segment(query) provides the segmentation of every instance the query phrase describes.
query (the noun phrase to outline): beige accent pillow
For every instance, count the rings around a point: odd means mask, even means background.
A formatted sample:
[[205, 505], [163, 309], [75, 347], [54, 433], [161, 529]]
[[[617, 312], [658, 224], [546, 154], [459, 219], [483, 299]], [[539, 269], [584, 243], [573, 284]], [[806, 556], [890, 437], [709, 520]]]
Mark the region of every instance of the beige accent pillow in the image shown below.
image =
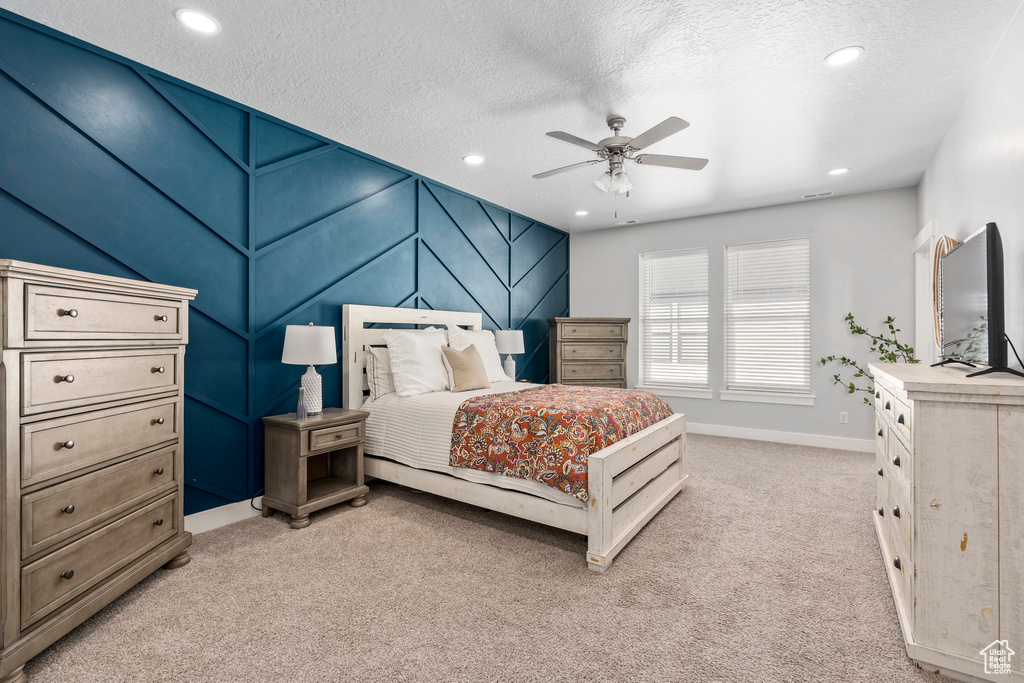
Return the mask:
[[450, 347], [442, 347], [444, 364], [447, 372], [450, 389], [453, 393], [490, 388], [490, 383], [483, 362], [475, 346], [471, 345], [462, 350], [458, 350]]

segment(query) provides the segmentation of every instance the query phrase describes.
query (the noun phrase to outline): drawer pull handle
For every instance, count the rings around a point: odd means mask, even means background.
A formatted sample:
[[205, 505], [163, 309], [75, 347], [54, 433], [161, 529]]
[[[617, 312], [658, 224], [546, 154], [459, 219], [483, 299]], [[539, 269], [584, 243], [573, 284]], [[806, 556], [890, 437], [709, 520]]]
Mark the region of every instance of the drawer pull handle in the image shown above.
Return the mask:
[[72, 504], [69, 505], [65, 506], [61, 509], [62, 513], [69, 514], [74, 514], [76, 507]]
[[154, 470], [154, 474], [158, 476], [164, 474], [165, 469], [161, 467]]
[[905, 419], [903, 414], [900, 414], [897, 419], [898, 424], [905, 424]]
[[879, 468], [878, 471], [878, 476], [884, 476], [883, 473], [883, 468]]
[[884, 509], [885, 508], [879, 507], [878, 511], [878, 515], [882, 517], [884, 517]]
[[154, 523], [155, 526], [162, 526], [164, 522], [163, 518], [159, 518], [161, 519], [157, 519]]
[[67, 570], [61, 573], [61, 578], [68, 580], [72, 580], [75, 574], [73, 569]]
[[64, 316], [74, 318], [78, 317], [79, 313], [76, 309], [72, 309], [64, 310], [62, 309], [58, 311], [60, 316]]
[[880, 428], [877, 433], [878, 438], [879, 437], [883, 437], [884, 435], [883, 429], [881, 428]]
[[886, 410], [890, 410], [891, 408], [891, 402], [887, 401], [884, 406]]
[[161, 373], [159, 374], [165, 373], [165, 368], [164, 366], [160, 366], [158, 367], [154, 367], [152, 370], [153, 373]]
[[893, 511], [893, 513], [892, 513], [894, 517], [899, 518], [901, 517], [899, 506], [894, 506]]
[[897, 455], [893, 457], [893, 464], [898, 467], [900, 467], [901, 463], [899, 455]]
[[63, 376], [59, 376], [56, 381], [59, 383], [63, 382], [66, 383], [72, 383], [76, 380], [73, 374]]
[[881, 396], [880, 391], [877, 391], [875, 394], [875, 398], [879, 398], [879, 400]]
[[165, 423], [165, 419], [161, 417], [157, 418], [152, 421], [152, 424], [157, 425], [161, 425]]
[[73, 449], [76, 443], [72, 440], [67, 440], [61, 444], [61, 447], [65, 449]]
[[901, 569], [901, 562], [899, 557], [897, 556], [893, 561], [893, 565], [897, 570]]
[[155, 320], [163, 322], [167, 322], [168, 320], [168, 316], [166, 315], [155, 315]]

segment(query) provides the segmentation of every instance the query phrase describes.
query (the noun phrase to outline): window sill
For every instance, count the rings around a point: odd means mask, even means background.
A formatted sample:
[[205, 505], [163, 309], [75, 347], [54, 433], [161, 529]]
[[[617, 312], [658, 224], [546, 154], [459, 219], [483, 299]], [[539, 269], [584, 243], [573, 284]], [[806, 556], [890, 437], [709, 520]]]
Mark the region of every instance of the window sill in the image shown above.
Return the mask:
[[643, 385], [638, 385], [636, 388], [654, 393], [660, 396], [667, 396], [681, 398], [689, 398], [709, 400], [713, 399], [713, 393], [711, 389], [699, 389], [680, 387], [667, 387]]
[[732, 401], [762, 403], [769, 403], [806, 406], [813, 406], [815, 401], [815, 394], [793, 394], [782, 392], [724, 391], [719, 391], [719, 398], [724, 401]]

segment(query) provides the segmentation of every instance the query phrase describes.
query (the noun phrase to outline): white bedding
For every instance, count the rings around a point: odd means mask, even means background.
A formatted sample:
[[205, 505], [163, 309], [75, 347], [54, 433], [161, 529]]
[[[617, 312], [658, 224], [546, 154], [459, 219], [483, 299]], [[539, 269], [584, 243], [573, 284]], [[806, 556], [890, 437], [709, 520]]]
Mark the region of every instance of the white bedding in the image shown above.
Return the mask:
[[580, 508], [585, 506], [583, 502], [570, 495], [534, 481], [514, 478], [494, 473], [449, 466], [452, 425], [459, 405], [470, 397], [520, 390], [538, 385], [524, 383], [496, 382], [488, 389], [457, 393], [444, 391], [405, 397], [392, 393], [365, 403], [360, 409], [371, 413], [366, 422], [365, 453], [389, 459], [411, 467], [452, 475], [472, 482], [496, 486], [529, 494], [554, 502]]

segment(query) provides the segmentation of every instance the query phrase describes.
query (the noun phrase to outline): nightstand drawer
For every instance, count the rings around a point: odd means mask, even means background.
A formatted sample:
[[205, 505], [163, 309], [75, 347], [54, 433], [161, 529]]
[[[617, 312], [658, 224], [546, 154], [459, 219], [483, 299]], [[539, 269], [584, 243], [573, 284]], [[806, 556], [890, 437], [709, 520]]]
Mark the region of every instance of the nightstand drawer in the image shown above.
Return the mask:
[[180, 302], [93, 291], [35, 285], [26, 285], [26, 308], [25, 335], [27, 340], [146, 340], [177, 341], [182, 339], [182, 319], [183, 308]]
[[141, 555], [177, 533], [178, 501], [176, 497], [168, 497], [114, 522], [23, 568], [22, 573], [21, 627], [25, 629]]
[[311, 430], [308, 434], [308, 452], [326, 451], [358, 444], [363, 439], [363, 424], [361, 423], [349, 424], [325, 429]]
[[137, 404], [21, 426], [22, 440], [21, 469], [23, 486], [30, 486], [169, 441], [180, 437], [177, 417], [179, 405], [177, 399], [165, 399], [157, 402]]
[[27, 495], [22, 498], [22, 545], [23, 557], [27, 557], [77, 534], [105, 519], [111, 518], [152, 497], [176, 487], [174, 465], [177, 447], [170, 447]]
[[599, 380], [621, 380], [625, 375], [625, 368], [624, 363], [595, 363], [565, 363], [562, 367], [562, 378], [567, 381], [594, 379]]
[[179, 354], [175, 351], [160, 349], [93, 352], [23, 354], [22, 359], [23, 384], [22, 403], [22, 415], [28, 415], [165, 392], [175, 391], [179, 381]]
[[621, 343], [588, 343], [574, 342], [572, 343], [564, 343], [561, 347], [561, 358], [565, 360], [602, 360], [606, 361], [615, 360], [620, 361], [624, 360], [625, 345]]
[[562, 339], [625, 340], [627, 335], [625, 323], [581, 323], [560, 323], [560, 335]]

